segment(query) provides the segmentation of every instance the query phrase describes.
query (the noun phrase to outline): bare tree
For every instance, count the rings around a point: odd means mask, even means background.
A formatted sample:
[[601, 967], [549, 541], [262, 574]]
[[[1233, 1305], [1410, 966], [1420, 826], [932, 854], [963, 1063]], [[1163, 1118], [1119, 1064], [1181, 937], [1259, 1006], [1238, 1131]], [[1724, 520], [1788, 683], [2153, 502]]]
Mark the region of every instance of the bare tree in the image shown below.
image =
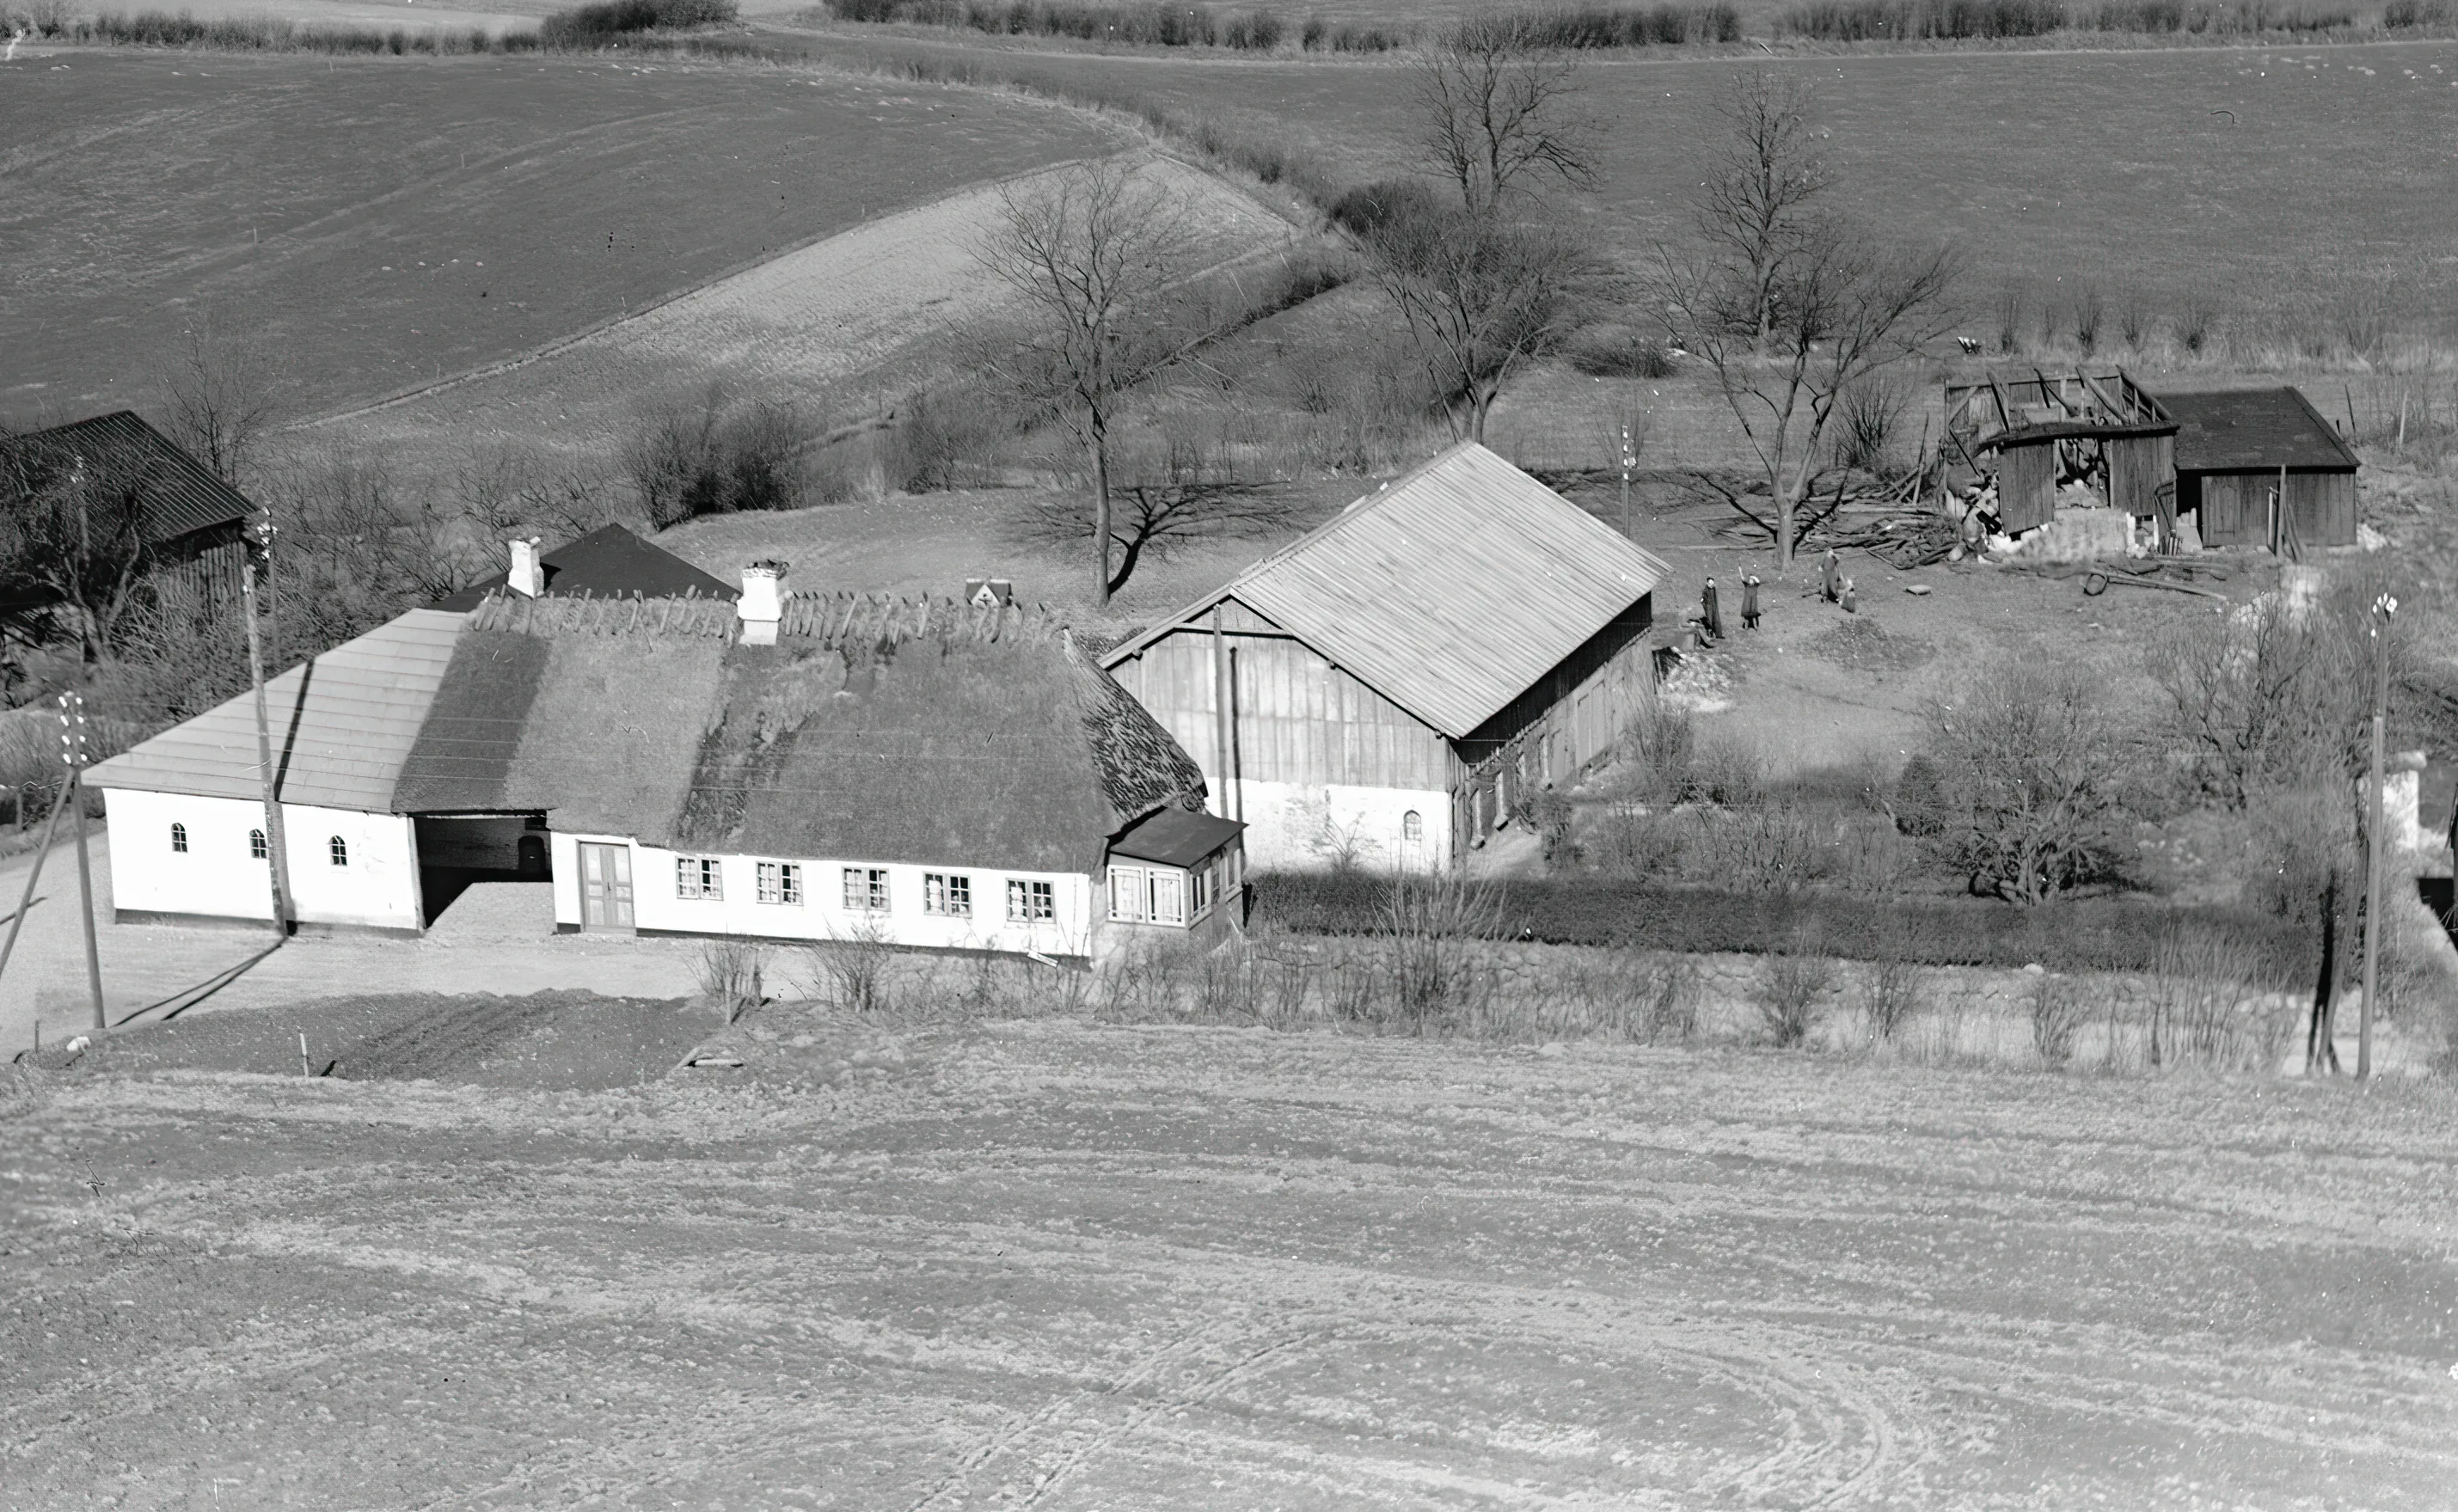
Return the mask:
[[186, 332], [180, 357], [167, 377], [167, 431], [172, 439], [226, 483], [237, 488], [251, 467], [255, 454], [278, 412], [270, 365], [254, 344], [217, 334], [209, 321], [200, 321]]
[[1003, 218], [976, 254], [985, 268], [1022, 296], [1026, 309], [1019, 326], [985, 355], [986, 364], [1031, 403], [1058, 416], [1084, 450], [1091, 480], [1097, 602], [1106, 607], [1112, 590], [1114, 533], [1110, 463], [1113, 429], [1134, 388], [1174, 362], [1186, 347], [1172, 296], [1189, 269], [1188, 212], [1180, 197], [1118, 161], [1085, 166], [1021, 187], [1002, 188]]
[[1969, 879], [1971, 889], [2031, 904], [2106, 874], [2113, 860], [2123, 783], [2136, 756], [2107, 712], [2102, 691], [2091, 675], [2071, 666], [2013, 658], [1976, 675], [1951, 701], [1931, 706], [1927, 750], [1941, 777], [1941, 832], [1929, 841], [1944, 860]]
[[1598, 179], [1594, 145], [1597, 125], [1582, 108], [1575, 65], [1571, 53], [1539, 41], [1525, 15], [1495, 12], [1469, 18], [1442, 31], [1419, 52], [1414, 68], [1412, 100], [1417, 121], [1417, 144], [1421, 163], [1457, 186], [1463, 210], [1472, 217], [1492, 215], [1510, 191], [1547, 178], [1576, 188], [1592, 188]]
[[32, 610], [67, 613], [83, 661], [91, 663], [114, 654], [137, 608], [152, 558], [146, 506], [154, 481], [152, 466], [88, 457], [71, 446], [26, 436], [0, 444], [0, 601]]
[[[1893, 363], [1908, 359], [1950, 330], [1958, 315], [1951, 299], [1961, 268], [1949, 247], [1890, 246], [1841, 217], [1823, 217], [1795, 232], [1771, 303], [1763, 302], [1755, 269], [1724, 246], [1702, 258], [1660, 247], [1656, 260], [1661, 317], [1674, 342], [1703, 359], [1749, 443], [1772, 497], [1771, 519], [1733, 503], [1774, 537], [1780, 564], [1789, 565], [1804, 528], [1803, 506], [1831, 465], [1829, 426], [1846, 394]], [[1763, 310], [1772, 310], [1772, 336], [1761, 351], [1759, 322]]]
[[[1286, 499], [1264, 486], [1222, 476], [1198, 448], [1179, 440], [1171, 442], [1164, 456], [1140, 466], [1132, 458], [1120, 467], [1121, 478], [1114, 481], [1110, 532], [1118, 551], [1116, 570], [1107, 581], [1112, 594], [1123, 590], [1143, 556], [1163, 557], [1176, 548], [1195, 541], [1263, 533], [1286, 524], [1293, 512]], [[1040, 543], [1072, 544], [1094, 528], [1088, 497], [1064, 496], [1047, 502], [1028, 518], [1023, 534]]]
[[1753, 340], [1761, 346], [1773, 336], [1776, 304], [1787, 261], [1800, 250], [1818, 197], [1835, 181], [1830, 167], [1817, 152], [1810, 118], [1816, 93], [1804, 80], [1760, 69], [1737, 75], [1719, 112], [1730, 130], [1725, 146], [1694, 206], [1694, 222], [1702, 240], [1739, 273], [1748, 289]]
[[1453, 438], [1484, 442], [1491, 409], [1504, 384], [1531, 361], [1552, 349], [1574, 327], [1584, 293], [1599, 273], [1595, 259], [1569, 235], [1542, 222], [1522, 223], [1441, 210], [1428, 215], [1395, 217], [1375, 231], [1369, 241], [1378, 281], [1409, 333], [1415, 352], [1445, 408]]

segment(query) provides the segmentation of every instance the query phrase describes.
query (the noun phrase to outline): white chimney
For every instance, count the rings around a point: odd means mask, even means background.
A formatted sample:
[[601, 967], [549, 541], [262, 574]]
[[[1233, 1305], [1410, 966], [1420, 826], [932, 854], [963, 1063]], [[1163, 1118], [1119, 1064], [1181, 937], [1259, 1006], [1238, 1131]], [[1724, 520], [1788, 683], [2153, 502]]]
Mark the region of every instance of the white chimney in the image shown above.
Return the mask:
[[761, 560], [746, 565], [742, 574], [742, 590], [738, 603], [741, 644], [773, 646], [777, 641], [784, 593], [784, 579], [789, 564], [780, 560]]
[[511, 591], [530, 597], [540, 596], [543, 591], [543, 570], [538, 551], [539, 538], [514, 538], [510, 541], [510, 567], [507, 583]]

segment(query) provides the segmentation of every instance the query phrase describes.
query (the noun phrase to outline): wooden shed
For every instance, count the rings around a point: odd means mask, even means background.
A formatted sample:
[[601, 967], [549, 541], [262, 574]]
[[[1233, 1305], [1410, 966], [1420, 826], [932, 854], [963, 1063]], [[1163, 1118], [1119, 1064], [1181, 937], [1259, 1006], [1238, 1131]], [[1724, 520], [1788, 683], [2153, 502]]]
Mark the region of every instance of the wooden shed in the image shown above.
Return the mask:
[[2083, 481], [2101, 504], [2140, 519], [2157, 518], [2165, 529], [2174, 526], [2174, 446], [2178, 425], [2173, 415], [2119, 367], [2104, 373], [2033, 374], [2027, 378], [1990, 377], [1977, 384], [1948, 384], [1944, 392], [1948, 460], [1996, 479], [2000, 528], [2010, 535], [2045, 525], [2055, 516], [2061, 482]]
[[1521, 812], [1531, 790], [1566, 779], [1611, 752], [1620, 728], [1653, 689], [1652, 592], [1668, 572], [1656, 558], [1484, 446], [1467, 444], [1450, 448], [1174, 615], [1112, 649], [1103, 663], [1199, 763], [1223, 815], [1246, 823], [1246, 850], [1256, 866], [1306, 869], [1347, 860], [1377, 867], [1440, 871]]
[[2293, 385], [2266, 389], [2163, 394], [2158, 401], [2180, 423], [2176, 441], [2177, 507], [2196, 513], [2201, 542], [2207, 546], [2256, 545], [2275, 550], [2354, 545], [2358, 539], [2356, 474], [2361, 461], [2327, 419]]

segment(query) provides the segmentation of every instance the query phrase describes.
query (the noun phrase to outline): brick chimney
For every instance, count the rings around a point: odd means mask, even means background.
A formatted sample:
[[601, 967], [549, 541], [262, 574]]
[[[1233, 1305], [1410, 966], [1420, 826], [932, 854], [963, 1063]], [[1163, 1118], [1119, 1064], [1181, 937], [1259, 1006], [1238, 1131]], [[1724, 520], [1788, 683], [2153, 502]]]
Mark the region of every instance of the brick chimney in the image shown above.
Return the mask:
[[749, 563], [742, 571], [742, 588], [738, 606], [741, 643], [751, 645], [776, 645], [785, 590], [784, 581], [790, 563], [779, 560], [762, 560]]
[[508, 587], [513, 592], [531, 597], [541, 596], [544, 588], [543, 568], [538, 551], [539, 538], [510, 539], [510, 567], [508, 574]]

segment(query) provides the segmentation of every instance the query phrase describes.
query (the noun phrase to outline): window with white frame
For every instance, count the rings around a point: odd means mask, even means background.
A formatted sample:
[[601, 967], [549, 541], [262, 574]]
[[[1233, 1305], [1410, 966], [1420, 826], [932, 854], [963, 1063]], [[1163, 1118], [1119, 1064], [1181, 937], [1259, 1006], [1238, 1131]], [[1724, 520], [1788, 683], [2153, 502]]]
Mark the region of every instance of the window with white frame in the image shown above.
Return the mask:
[[189, 850], [189, 840], [187, 829], [183, 823], [174, 822], [170, 827], [170, 848], [174, 853], [186, 854]]
[[677, 862], [677, 895], [678, 899], [715, 901], [722, 901], [721, 866], [718, 859], [678, 857]]
[[1030, 922], [1054, 919], [1054, 887], [1052, 882], [1018, 880], [1010, 880], [1006, 883], [1007, 916], [1010, 922]]
[[803, 901], [802, 868], [799, 863], [762, 861], [757, 864], [757, 900], [762, 903], [800, 905]]
[[886, 912], [889, 906], [887, 871], [884, 868], [845, 867], [843, 871], [844, 906], [848, 910], [862, 912]]
[[264, 831], [260, 829], [250, 829], [248, 840], [251, 859], [258, 860], [264, 860], [268, 859], [269, 849]]
[[1109, 870], [1111, 920], [1121, 922], [1181, 925], [1188, 922], [1185, 901], [1185, 874], [1170, 869], [1114, 864]]
[[1419, 811], [1409, 810], [1403, 815], [1403, 841], [1412, 845], [1422, 843], [1424, 837], [1423, 818]]
[[952, 917], [969, 918], [972, 912], [970, 877], [965, 875], [926, 873], [924, 879], [925, 913]]
[[349, 863], [347, 843], [344, 837], [334, 835], [328, 838], [328, 853], [330, 864], [337, 867], [346, 867]]
[[1188, 876], [1189, 895], [1188, 918], [1199, 919], [1208, 911], [1211, 901], [1212, 861], [1207, 860], [1203, 864], [1194, 869]]

